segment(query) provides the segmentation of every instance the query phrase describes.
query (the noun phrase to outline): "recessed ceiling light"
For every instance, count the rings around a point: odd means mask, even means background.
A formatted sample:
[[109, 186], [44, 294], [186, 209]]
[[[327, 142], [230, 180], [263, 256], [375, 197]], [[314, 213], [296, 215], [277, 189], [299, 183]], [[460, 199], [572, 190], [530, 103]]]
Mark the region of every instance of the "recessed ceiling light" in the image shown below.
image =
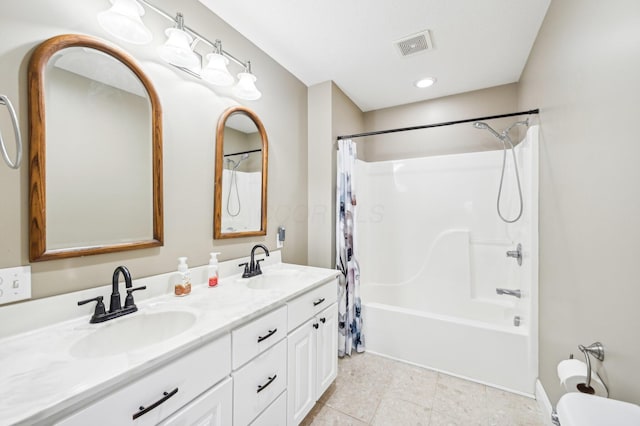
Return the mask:
[[431, 86], [436, 82], [436, 78], [432, 77], [428, 77], [428, 78], [421, 79], [415, 82], [415, 86], [419, 88], [426, 88]]

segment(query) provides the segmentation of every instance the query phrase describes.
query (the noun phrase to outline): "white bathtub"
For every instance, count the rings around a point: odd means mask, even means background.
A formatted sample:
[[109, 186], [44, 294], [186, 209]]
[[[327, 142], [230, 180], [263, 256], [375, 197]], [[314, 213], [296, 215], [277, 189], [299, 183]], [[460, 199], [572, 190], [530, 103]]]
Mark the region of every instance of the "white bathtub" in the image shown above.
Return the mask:
[[[496, 193], [502, 158], [500, 151], [463, 154], [388, 162], [358, 164], [359, 229], [357, 239], [361, 271], [361, 292], [366, 350], [526, 395], [534, 394], [537, 372], [537, 128], [533, 126], [517, 149], [525, 206], [523, 218], [514, 224], [505, 224], [499, 220], [495, 211]], [[511, 217], [517, 206], [513, 182], [507, 181], [503, 195], [504, 206]], [[504, 254], [508, 250], [514, 250], [518, 243], [522, 244], [524, 253], [522, 266]], [[496, 288], [520, 289], [522, 298], [496, 294]]]
[[530, 355], [530, 337], [527, 328], [500, 325], [464, 319], [373, 302], [365, 302], [363, 306], [365, 345], [367, 351], [458, 376], [478, 382], [528, 395], [533, 395], [537, 370]]

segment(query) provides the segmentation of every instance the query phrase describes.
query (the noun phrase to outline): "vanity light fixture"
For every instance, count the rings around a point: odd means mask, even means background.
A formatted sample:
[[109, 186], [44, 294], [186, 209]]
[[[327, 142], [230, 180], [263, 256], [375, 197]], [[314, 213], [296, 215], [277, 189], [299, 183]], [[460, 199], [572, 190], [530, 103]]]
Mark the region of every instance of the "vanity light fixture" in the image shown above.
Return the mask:
[[157, 50], [160, 57], [167, 62], [178, 67], [190, 69], [197, 68], [200, 64], [200, 59], [193, 50], [191, 44], [194, 40], [193, 37], [184, 30], [184, 21], [182, 13], [177, 13], [175, 20], [175, 27], [166, 29], [165, 32], [167, 39], [163, 45], [159, 46]]
[[248, 100], [257, 100], [262, 96], [261, 92], [257, 89], [255, 85], [256, 77], [252, 74], [251, 69], [251, 64], [248, 60], [245, 69], [245, 71], [238, 74], [238, 82], [234, 89], [234, 93], [235, 93], [237, 97]]
[[134, 44], [148, 44], [153, 38], [151, 31], [142, 22], [141, 17], [145, 12], [144, 8], [135, 0], [110, 0], [112, 7], [108, 10], [99, 13], [97, 17], [99, 23], [103, 29], [113, 36], [124, 41]]
[[419, 80], [414, 83], [416, 87], [421, 88], [426, 88], [431, 86], [436, 82], [436, 78], [432, 77], [428, 77]]
[[[184, 19], [181, 13], [174, 17], [146, 0], [110, 0], [113, 6], [109, 10], [98, 13], [98, 20], [103, 28], [111, 35], [121, 40], [137, 44], [145, 44], [151, 42], [152, 34], [140, 19], [146, 8], [150, 9], [174, 23], [174, 27], [165, 30], [167, 41], [156, 50], [162, 59], [181, 70], [195, 77], [217, 86], [232, 86], [235, 80], [227, 69], [227, 65], [232, 62], [240, 66], [244, 71], [238, 74], [238, 82], [231, 92], [238, 98], [246, 100], [258, 100], [262, 95], [255, 85], [257, 78], [251, 71], [250, 61], [241, 61], [222, 48], [220, 39], [213, 43], [192, 29], [184, 25]], [[194, 50], [199, 42], [209, 45], [214, 51], [206, 55], [206, 66], [202, 64], [202, 56]]]

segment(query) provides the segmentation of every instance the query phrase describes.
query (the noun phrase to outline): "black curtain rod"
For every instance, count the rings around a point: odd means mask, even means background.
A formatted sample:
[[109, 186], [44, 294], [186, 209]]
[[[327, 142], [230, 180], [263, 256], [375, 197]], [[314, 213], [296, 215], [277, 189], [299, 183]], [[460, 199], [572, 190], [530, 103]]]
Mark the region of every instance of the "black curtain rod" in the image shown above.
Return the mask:
[[337, 136], [337, 140], [358, 138], [361, 137], [378, 135], [392, 133], [415, 130], [437, 127], [448, 126], [457, 124], [501, 118], [523, 115], [538, 114], [540, 109], [533, 109], [531, 110], [505, 114], [481, 117], [476, 118], [453, 121], [417, 126], [377, 131], [368, 132], [350, 135]]
[[256, 152], [260, 152], [263, 150], [261, 149], [253, 149], [255, 150], [251, 150], [239, 152], [227, 154], [224, 154], [223, 157], [236, 156], [234, 155], [248, 154]]

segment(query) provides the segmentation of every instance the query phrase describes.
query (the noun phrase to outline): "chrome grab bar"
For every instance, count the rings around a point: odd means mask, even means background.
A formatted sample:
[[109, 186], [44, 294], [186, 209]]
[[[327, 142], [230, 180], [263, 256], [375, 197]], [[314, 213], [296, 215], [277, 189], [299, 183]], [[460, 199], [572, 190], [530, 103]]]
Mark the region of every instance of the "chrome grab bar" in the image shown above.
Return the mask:
[[16, 158], [15, 162], [12, 162], [8, 154], [1, 132], [0, 133], [0, 150], [5, 161], [10, 168], [14, 169], [18, 169], [20, 165], [22, 157], [22, 141], [17, 116], [14, 108], [7, 96], [0, 94], [0, 105], [5, 105], [9, 112], [13, 124], [16, 146]]

